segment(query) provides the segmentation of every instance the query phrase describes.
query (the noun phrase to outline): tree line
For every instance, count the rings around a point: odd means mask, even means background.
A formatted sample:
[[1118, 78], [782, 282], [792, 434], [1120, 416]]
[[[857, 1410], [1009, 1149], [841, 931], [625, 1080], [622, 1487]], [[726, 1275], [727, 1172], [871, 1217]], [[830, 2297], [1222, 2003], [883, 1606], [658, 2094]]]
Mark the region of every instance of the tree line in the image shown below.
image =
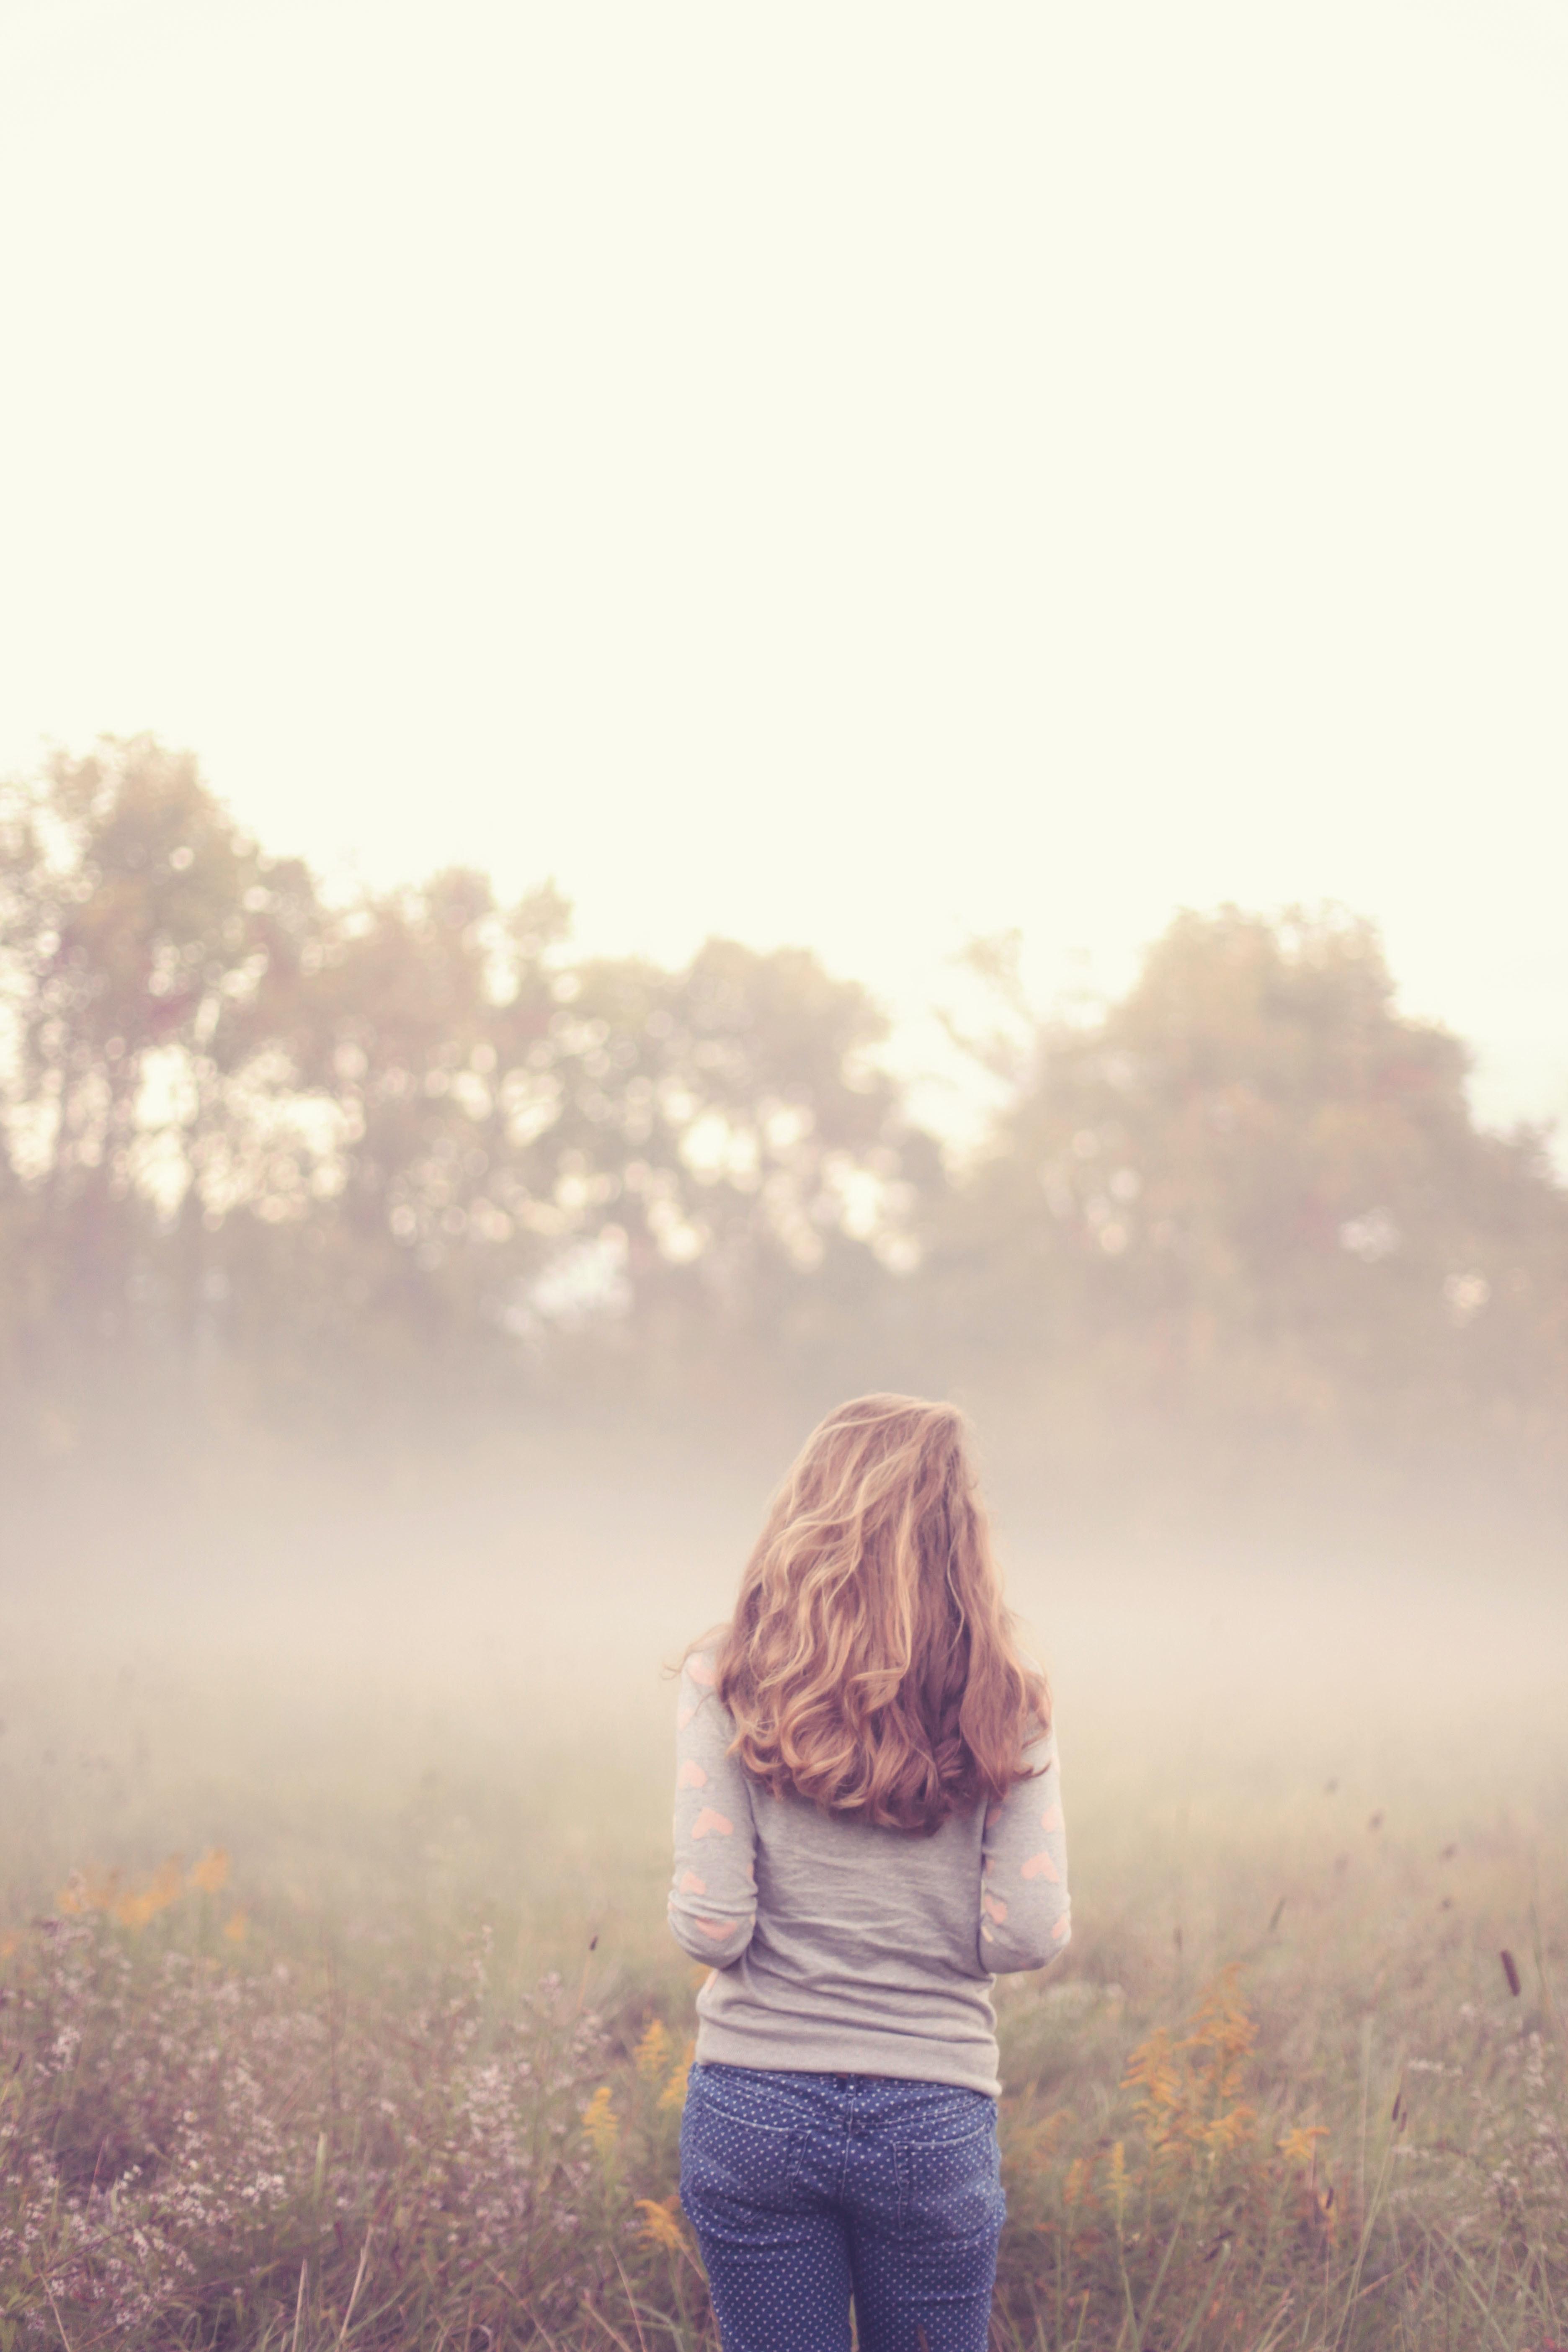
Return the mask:
[[0, 1384], [27, 1410], [71, 1412], [136, 1391], [228, 1398], [248, 1411], [392, 1391], [734, 1398], [770, 1381], [989, 1388], [1096, 1423], [1119, 1412], [1186, 1425], [1324, 1430], [1500, 1444], [1545, 1460], [1561, 1449], [1568, 1392], [1568, 1202], [1539, 1132], [1487, 1133], [1469, 1116], [1464, 1046], [1400, 1011], [1375, 932], [1345, 915], [1181, 914], [1123, 998], [1089, 1014], [1037, 1018], [1022, 1001], [1003, 944], [977, 952], [998, 1008], [994, 1036], [967, 1042], [1003, 1081], [988, 1134], [955, 1165], [879, 1058], [888, 1023], [866, 990], [801, 949], [763, 952], [714, 938], [682, 968], [572, 952], [568, 906], [549, 887], [506, 906], [474, 871], [335, 902], [300, 860], [268, 856], [210, 793], [193, 758], [144, 738], [108, 742], [0, 788]]

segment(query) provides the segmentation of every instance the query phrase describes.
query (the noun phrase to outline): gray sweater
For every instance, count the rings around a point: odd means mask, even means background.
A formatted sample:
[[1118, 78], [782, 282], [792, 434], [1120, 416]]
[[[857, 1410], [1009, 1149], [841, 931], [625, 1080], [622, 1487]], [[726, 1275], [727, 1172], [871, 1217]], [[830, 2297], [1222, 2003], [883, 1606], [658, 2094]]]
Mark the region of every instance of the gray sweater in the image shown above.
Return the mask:
[[1031, 1773], [1000, 1804], [950, 1818], [933, 1836], [876, 1827], [855, 1816], [830, 1816], [795, 1798], [774, 1799], [729, 1755], [733, 1722], [716, 1696], [712, 1657], [696, 1654], [682, 1673], [679, 1699], [674, 1883], [668, 1905], [671, 1928], [683, 1949], [715, 1970], [698, 1997], [697, 2060], [747, 2067], [866, 2074], [958, 2084], [1000, 2095], [992, 1992], [994, 1973], [1038, 1969], [1064, 1949], [1070, 1935], [1065, 1843], [1054, 1733], [1043, 1733], [1025, 1753]]

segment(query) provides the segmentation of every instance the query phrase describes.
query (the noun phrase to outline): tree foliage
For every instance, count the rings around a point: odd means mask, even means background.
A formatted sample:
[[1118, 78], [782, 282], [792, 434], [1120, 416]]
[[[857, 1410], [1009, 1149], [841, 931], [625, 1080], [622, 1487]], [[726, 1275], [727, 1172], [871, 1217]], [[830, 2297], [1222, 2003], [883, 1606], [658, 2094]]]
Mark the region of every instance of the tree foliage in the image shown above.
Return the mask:
[[795, 949], [767, 954], [713, 940], [679, 972], [631, 959], [568, 961], [566, 906], [549, 889], [501, 908], [483, 876], [449, 871], [419, 888], [329, 904], [299, 862], [269, 860], [237, 830], [185, 759], [145, 739], [108, 745], [8, 790], [0, 814], [0, 958], [6, 1029], [4, 1309], [11, 1351], [68, 1367], [138, 1353], [186, 1363], [237, 1359], [285, 1379], [325, 1368], [358, 1375], [531, 1361], [590, 1328], [622, 1356], [752, 1349], [911, 1254], [910, 1168], [930, 1173], [935, 1157], [871, 1057], [886, 1025], [864, 991]]
[[1568, 1218], [1539, 1133], [1499, 1137], [1477, 1129], [1467, 1105], [1468, 1053], [1443, 1029], [1402, 1016], [1375, 932], [1343, 915], [1295, 912], [1275, 923], [1229, 907], [1212, 916], [1181, 914], [1151, 951], [1131, 992], [1090, 1023], [1049, 1023], [981, 1169], [955, 1201], [948, 1226], [947, 1288], [971, 1337], [1068, 1363], [1114, 1365], [1123, 1399], [1181, 1413], [1203, 1399], [1244, 1421], [1320, 1424], [1374, 1415], [1389, 1424], [1460, 1414], [1547, 1442], [1568, 1374]]
[[958, 1379], [1026, 1398], [1070, 1388], [1097, 1412], [1401, 1434], [1463, 1430], [1552, 1454], [1568, 1400], [1568, 1209], [1538, 1134], [1489, 1135], [1469, 1116], [1465, 1049], [1444, 1031], [1402, 1015], [1375, 933], [1344, 915], [1182, 914], [1154, 946], [1134, 987], [1091, 1019], [1033, 1021], [997, 942], [977, 951], [1001, 1016], [984, 1055], [1007, 1094], [982, 1153], [952, 1171], [877, 1057], [887, 1026], [868, 993], [800, 949], [767, 953], [713, 939], [682, 969], [570, 953], [568, 908], [550, 888], [502, 906], [482, 875], [451, 870], [420, 887], [331, 901], [300, 861], [268, 857], [212, 796], [192, 760], [142, 737], [57, 761], [0, 798], [0, 1366], [35, 1395], [158, 1379], [271, 1394], [436, 1381], [719, 1387], [800, 1371], [912, 1387]]

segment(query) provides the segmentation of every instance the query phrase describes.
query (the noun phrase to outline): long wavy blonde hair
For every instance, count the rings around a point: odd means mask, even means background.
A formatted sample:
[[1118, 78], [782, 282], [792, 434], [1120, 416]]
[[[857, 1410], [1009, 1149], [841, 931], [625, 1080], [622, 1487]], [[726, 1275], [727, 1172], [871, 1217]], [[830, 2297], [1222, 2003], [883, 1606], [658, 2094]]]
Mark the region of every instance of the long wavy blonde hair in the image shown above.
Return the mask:
[[831, 1813], [859, 1814], [880, 1825], [931, 1833], [952, 1814], [1002, 1797], [1022, 1776], [1025, 1741], [1049, 1719], [1046, 1679], [1020, 1655], [1002, 1592], [962, 1415], [953, 1406], [876, 1393], [843, 1403], [815, 1430], [775, 1496], [743, 1576], [734, 1617], [718, 1641], [717, 1689], [736, 1727], [731, 1751], [748, 1772], [775, 1793], [792, 1793]]

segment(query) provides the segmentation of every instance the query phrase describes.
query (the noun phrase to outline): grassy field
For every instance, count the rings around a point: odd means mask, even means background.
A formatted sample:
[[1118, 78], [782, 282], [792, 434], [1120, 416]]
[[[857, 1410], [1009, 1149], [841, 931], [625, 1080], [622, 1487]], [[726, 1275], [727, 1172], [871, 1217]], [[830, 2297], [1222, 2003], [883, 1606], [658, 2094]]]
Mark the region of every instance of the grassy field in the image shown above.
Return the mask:
[[[628, 1477], [609, 1493], [565, 1463], [500, 1484], [389, 1471], [355, 1489], [295, 1481], [126, 1496], [65, 1480], [10, 1518], [0, 1630], [0, 2352], [37, 2346], [328, 2347], [694, 2347], [716, 2342], [699, 2264], [674, 2190], [696, 1975], [663, 1933], [669, 1695], [658, 1662], [720, 1611], [760, 1496], [742, 1472], [670, 1496]], [[1164, 1537], [1067, 1544], [1017, 1501], [1003, 1517], [1012, 1581], [1057, 1678], [1075, 1893], [1075, 1943], [1060, 1969], [1001, 1987], [1008, 2200], [995, 2341], [1062, 2352], [1524, 2352], [1568, 2342], [1568, 2123], [1563, 2035], [1568, 1738], [1559, 1698], [1568, 1613], [1547, 1553], [1497, 1559], [1379, 1543], [1336, 1558]]]

